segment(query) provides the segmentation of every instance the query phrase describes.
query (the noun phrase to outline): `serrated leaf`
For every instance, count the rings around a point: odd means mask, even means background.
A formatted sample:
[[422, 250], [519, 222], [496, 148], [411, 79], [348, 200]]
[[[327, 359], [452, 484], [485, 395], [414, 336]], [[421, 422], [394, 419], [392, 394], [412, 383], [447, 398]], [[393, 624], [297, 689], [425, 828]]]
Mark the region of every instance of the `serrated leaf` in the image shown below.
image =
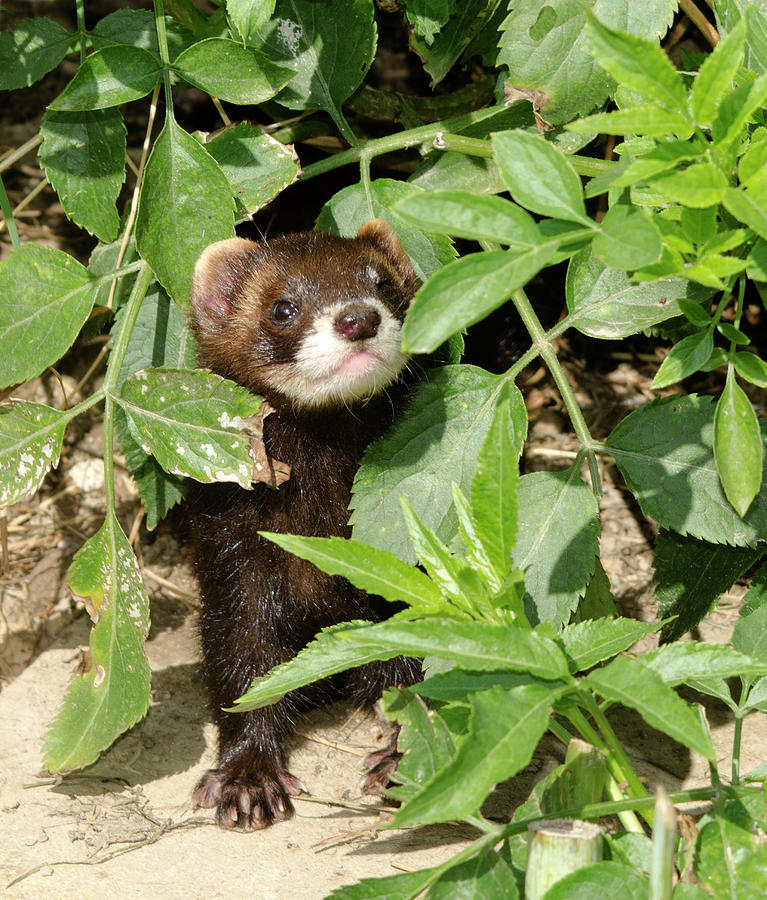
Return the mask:
[[724, 389], [716, 405], [714, 421], [714, 456], [718, 473], [726, 496], [740, 516], [744, 516], [761, 488], [764, 457], [764, 440], [756, 414], [747, 396], [736, 380], [733, 369], [729, 368]]
[[151, 92], [162, 74], [161, 64], [150, 52], [142, 48], [123, 45], [115, 45], [93, 53], [84, 60], [74, 77], [54, 101], [49, 104], [49, 109], [77, 111], [103, 109], [141, 98]]
[[677, 382], [700, 370], [710, 357], [714, 347], [712, 328], [689, 335], [673, 345], [669, 353], [659, 368], [651, 384], [652, 389], [658, 390]]
[[599, 230], [592, 244], [593, 252], [605, 265], [624, 270], [631, 271], [655, 263], [661, 258], [662, 244], [659, 230], [648, 211], [639, 207], [623, 205], [612, 206], [602, 219]]
[[720, 168], [709, 162], [695, 162], [681, 170], [661, 173], [653, 177], [650, 182], [652, 188], [662, 193], [667, 202], [671, 201], [695, 208], [705, 208], [720, 203], [727, 188], [727, 178]]
[[625, 418], [613, 431], [606, 442], [631, 490], [637, 498], [644, 513], [653, 518], [663, 527], [712, 542], [750, 547], [760, 540], [767, 540], [767, 502], [764, 488], [745, 516], [741, 518], [730, 505], [721, 487], [713, 456], [714, 407], [710, 397], [667, 397], [647, 403]]
[[[549, 0], [546, 4], [515, 4], [502, 25], [498, 63], [509, 68], [509, 83], [520, 89], [535, 88], [544, 94], [543, 116], [553, 124], [563, 124], [584, 115], [601, 105], [615, 89], [615, 83], [599, 65], [588, 48], [585, 29], [587, 5], [576, 0]], [[589, 0], [588, 4], [601, 22], [614, 28], [651, 39], [666, 32], [676, 11], [676, 4], [671, 0], [650, 0], [639, 5], [623, 0]]]
[[393, 875], [374, 878], [364, 878], [354, 884], [335, 889], [328, 895], [327, 900], [410, 900], [419, 896], [434, 881], [443, 869], [443, 864], [430, 868], [422, 869], [412, 872], [405, 872]]
[[722, 193], [722, 202], [729, 213], [757, 233], [761, 237], [767, 240], [767, 211], [762, 203], [764, 196], [745, 190], [728, 187]]
[[39, 153], [46, 175], [59, 196], [67, 214], [71, 219], [106, 243], [114, 240], [118, 233], [119, 223], [116, 201], [125, 178], [125, 163], [126, 131], [120, 112], [114, 108], [71, 112], [47, 110], [43, 117], [41, 131], [43, 140]]
[[673, 620], [664, 624], [661, 636], [662, 641], [674, 641], [694, 628], [710, 611], [720, 596], [734, 584], [758, 558], [761, 552], [749, 548], [733, 547], [718, 543], [712, 543], [661, 529], [657, 537], [654, 560], [656, 589], [655, 596], [660, 615], [665, 618], [675, 616]]
[[407, 18], [413, 28], [415, 34], [425, 40], [427, 44], [431, 44], [441, 29], [456, 10], [457, 0], [406, 0], [405, 7]]
[[537, 214], [593, 226], [593, 222], [586, 215], [580, 178], [564, 155], [559, 152], [541, 137], [522, 131], [514, 131], [492, 134], [492, 144], [497, 164], [514, 200], [521, 205]]
[[713, 679], [737, 677], [752, 678], [767, 674], [767, 662], [759, 663], [750, 658], [746, 650], [740, 652], [732, 647], [720, 645], [688, 641], [679, 641], [671, 644], [667, 644], [643, 654], [639, 659], [640, 663], [658, 674], [665, 683], [672, 686], [693, 681], [705, 681]]
[[712, 293], [681, 278], [669, 278], [635, 285], [624, 271], [606, 266], [595, 256], [589, 247], [574, 255], [569, 265], [566, 283], [566, 295], [568, 307], [572, 315], [571, 324], [583, 333], [593, 337], [610, 339], [626, 337], [647, 329], [681, 313], [678, 301], [683, 298], [700, 300]]
[[519, 458], [527, 429], [527, 423], [519, 414], [524, 407], [517, 396], [518, 390], [510, 381], [500, 399], [491, 424], [477, 459], [477, 466], [471, 488], [471, 510], [480, 540], [487, 553], [491, 565], [503, 581], [512, 568], [512, 552], [517, 536], [519, 470]]
[[513, 553], [514, 565], [525, 572], [526, 607], [531, 623], [550, 621], [557, 627], [567, 622], [579, 599], [585, 592], [595, 568], [599, 537], [598, 506], [595, 496], [575, 470], [563, 472], [537, 472], [521, 476], [519, 483], [519, 517], [517, 541]]
[[485, 900], [518, 900], [519, 894], [512, 867], [500, 853], [488, 849], [481, 854], [447, 869], [432, 886], [429, 892], [429, 900], [457, 900], [462, 897], [468, 898], [475, 897]]
[[341, 105], [359, 86], [374, 56], [376, 44], [376, 34], [372, 4], [366, 0], [328, 0], [319, 6], [311, 0], [277, 0], [272, 18], [259, 29], [252, 44], [262, 51], [273, 63], [291, 69], [295, 74], [276, 99], [290, 109], [322, 108], [337, 117]]
[[452, 335], [483, 319], [491, 312], [501, 306], [514, 290], [524, 286], [546, 263], [554, 254], [555, 245], [549, 244], [524, 250], [493, 251], [470, 254], [446, 266], [434, 275], [418, 290], [408, 311], [402, 332], [403, 349], [412, 353], [428, 353], [433, 351]]
[[712, 761], [716, 758], [710, 735], [704, 730], [697, 712], [677, 695], [672, 688], [665, 684], [660, 675], [645, 667], [640, 662], [620, 655], [603, 667], [593, 670], [584, 678], [584, 683], [608, 701], [616, 702], [635, 710], [652, 726]]
[[323, 629], [293, 660], [275, 667], [269, 675], [256, 678], [246, 694], [236, 702], [238, 711], [257, 708], [276, 702], [289, 691], [336, 673], [376, 660], [386, 660], [402, 654], [423, 657], [434, 656], [477, 671], [506, 670], [526, 672], [551, 680], [568, 677], [567, 661], [561, 651], [553, 641], [532, 631], [508, 624], [498, 625], [482, 621], [458, 620], [432, 617], [417, 621], [400, 619], [396, 616], [382, 623], [352, 622]]
[[507, 690], [497, 687], [471, 695], [470, 732], [458, 747], [456, 756], [395, 814], [395, 824], [400, 827], [462, 818], [478, 811], [485, 798], [495, 783], [509, 778], [529, 763], [538, 741], [548, 727], [551, 705], [564, 690], [563, 686], [550, 687], [540, 684], [528, 684]]
[[762, 74], [750, 84], [744, 83], [737, 89], [724, 97], [719, 107], [717, 116], [713, 123], [712, 129], [713, 137], [721, 149], [742, 139], [746, 126], [758, 110], [762, 108], [767, 100], [767, 74]]
[[681, 77], [657, 42], [648, 41], [636, 36], [618, 32], [603, 25], [593, 14], [587, 13], [586, 31], [589, 47], [598, 61], [616, 80], [619, 84], [657, 102], [668, 110], [675, 111], [687, 116], [687, 93]]
[[176, 301], [183, 305], [187, 303], [194, 265], [201, 252], [211, 243], [234, 235], [234, 203], [229, 182], [217, 164], [198, 142], [177, 125], [172, 117], [168, 117], [161, 133], [156, 140], [145, 170], [136, 223], [136, 239], [139, 252], [152, 268], [157, 278]]
[[[368, 447], [354, 481], [352, 503], [353, 536], [361, 541], [390, 551], [405, 561], [415, 562], [400, 506], [400, 497], [405, 494], [422, 522], [433, 530], [448, 546], [458, 532], [457, 520], [451, 504], [453, 481], [467, 494], [476, 469], [476, 461], [494, 414], [498, 394], [503, 385], [502, 379], [471, 366], [446, 366], [431, 372], [416, 388], [405, 415], [385, 436]], [[515, 397], [515, 416], [527, 416]]]
[[24, 496], [37, 490], [49, 469], [58, 465], [64, 434], [68, 420], [66, 413], [58, 411], [44, 405], [20, 400], [12, 399], [0, 404], [0, 508], [11, 505]]
[[640, 181], [644, 181], [659, 173], [678, 167], [680, 163], [698, 159], [706, 152], [706, 145], [697, 142], [683, 141], [676, 141], [652, 142], [651, 149], [629, 162], [625, 169], [611, 182], [611, 186], [616, 189], [633, 185]]
[[455, 10], [432, 42], [417, 35], [411, 36], [411, 44], [416, 53], [423, 59], [424, 68], [431, 77], [430, 86], [434, 87], [442, 81], [481, 28], [488, 16], [494, 11], [496, 4], [493, 0], [461, 0], [455, 3]]
[[75, 555], [69, 573], [69, 582], [74, 594], [88, 598], [89, 610], [96, 623], [90, 635], [90, 670], [74, 679], [60, 712], [48, 735], [44, 749], [45, 765], [52, 772], [66, 771], [87, 766], [121, 734], [143, 717], [148, 707], [150, 671], [143, 647], [149, 624], [149, 609], [135, 556], [115, 517], [110, 513], [100, 529]]
[[[133, 47], [140, 47], [152, 53], [160, 63], [160, 54], [154, 13], [148, 9], [129, 9], [122, 8], [115, 11], [99, 19], [89, 33], [94, 50], [99, 50], [116, 45], [127, 45]], [[165, 16], [165, 27], [171, 61], [186, 47], [195, 42], [194, 35], [171, 16]]]
[[203, 482], [232, 481], [247, 489], [251, 487], [253, 464], [248, 452], [249, 439], [242, 429], [244, 419], [256, 412], [261, 402], [243, 388], [212, 373], [201, 370], [176, 370], [159, 368], [135, 373], [123, 381], [117, 401], [125, 413], [133, 437], [146, 453], [151, 453], [165, 470], [173, 474], [191, 477]]
[[224, 38], [213, 37], [198, 42], [184, 50], [173, 63], [173, 70], [186, 81], [213, 96], [234, 104], [258, 104], [272, 97], [286, 85], [294, 75], [293, 69], [283, 66], [277, 66], [263, 53]]
[[666, 110], [656, 105], [644, 105], [584, 117], [567, 125], [568, 130], [578, 133], [600, 133], [618, 135], [664, 136], [673, 135], [683, 139], [689, 138], [693, 131], [692, 126], [684, 116], [677, 112]]
[[747, 617], [752, 613], [767, 604], [767, 564], [763, 563], [753, 576], [748, 589], [743, 599], [743, 603], [740, 614], [743, 618]]
[[590, 620], [566, 625], [557, 637], [557, 641], [564, 651], [570, 663], [571, 672], [583, 671], [627, 649], [647, 634], [657, 631], [660, 626], [656, 623], [647, 623], [627, 618]]
[[389, 601], [407, 603], [416, 613], [427, 614], [441, 611], [445, 605], [440, 591], [435, 583], [418, 569], [408, 565], [392, 554], [351, 539], [303, 537], [262, 532], [264, 536], [286, 550], [310, 561], [329, 574], [343, 576], [357, 587], [371, 594], [378, 595]]
[[[0, 335], [4, 350], [0, 358], [0, 388], [22, 382], [38, 374], [61, 358], [75, 340], [92, 309], [96, 287], [87, 270], [71, 256], [57, 249], [41, 245], [27, 244], [13, 250], [0, 264]], [[55, 320], [56, 327], [50, 327]]]
[[363, 223], [372, 217], [385, 219], [392, 227], [409, 257], [420, 280], [424, 281], [430, 275], [455, 259], [456, 253], [449, 238], [442, 235], [426, 235], [399, 215], [394, 209], [397, 202], [421, 192], [419, 188], [394, 179], [377, 179], [371, 183], [369, 193], [359, 183], [340, 190], [326, 203], [316, 221], [317, 229], [349, 237], [355, 236]]
[[517, 248], [530, 248], [541, 241], [541, 234], [533, 218], [519, 207], [499, 197], [471, 193], [467, 191], [453, 191], [448, 190], [413, 194], [396, 204], [395, 211], [423, 230], [441, 233], [472, 240], [487, 240]]
[[741, 20], [717, 45], [700, 68], [693, 83], [691, 98], [691, 105], [694, 118], [698, 125], [710, 125], [715, 117], [722, 98], [731, 88], [732, 82], [742, 64], [745, 42], [745, 21]]
[[39, 17], [19, 22], [15, 30], [7, 30], [0, 33], [0, 90], [14, 90], [32, 85], [60, 63], [68, 51], [72, 36], [59, 24], [46, 17]]
[[249, 214], [255, 212], [275, 197], [297, 177], [299, 169], [294, 152], [256, 127], [242, 122], [218, 134], [214, 139], [205, 144], [205, 148], [220, 166], [229, 182], [234, 196], [243, 211]]
[[745, 187], [752, 181], [763, 178], [765, 168], [767, 164], [767, 130], [763, 127], [755, 130], [751, 137], [751, 142], [748, 149], [738, 161], [738, 178], [741, 185]]

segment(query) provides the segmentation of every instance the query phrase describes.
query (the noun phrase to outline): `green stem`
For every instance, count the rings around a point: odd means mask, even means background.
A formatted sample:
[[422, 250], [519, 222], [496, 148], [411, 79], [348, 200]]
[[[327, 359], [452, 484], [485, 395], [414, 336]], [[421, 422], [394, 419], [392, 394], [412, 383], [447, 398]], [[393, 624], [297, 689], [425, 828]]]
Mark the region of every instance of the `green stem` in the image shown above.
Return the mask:
[[[118, 386], [120, 372], [130, 338], [140, 307], [153, 276], [152, 270], [145, 261], [140, 261], [138, 274], [133, 286], [126, 308], [122, 324], [111, 352], [103, 385], [103, 392], [108, 398], [113, 396]], [[105, 435], [107, 430], [105, 422]]]
[[740, 780], [740, 756], [742, 736], [743, 715], [741, 710], [736, 710], [734, 718], [733, 751], [731, 778], [733, 784], [738, 784]]
[[353, 148], [360, 146], [360, 140], [354, 133], [345, 118], [340, 108], [332, 106], [327, 110], [339, 131], [349, 145]]
[[370, 156], [366, 153], [362, 153], [360, 157], [360, 178], [363, 188], [365, 194], [369, 217], [374, 219], [373, 199], [372, 195], [370, 166], [371, 160]]
[[0, 205], [6, 224], [13, 249], [20, 247], [20, 240], [17, 228], [13, 214], [13, 210], [9, 199], [1, 176], [0, 177]]
[[371, 159], [383, 154], [433, 142], [438, 133], [451, 133], [461, 131], [469, 126], [498, 115], [501, 109], [495, 106], [454, 117], [438, 123], [433, 123], [358, 144], [346, 150], [307, 166], [299, 176], [299, 180], [305, 180], [349, 164], [358, 163], [362, 152], [367, 153]]
[[158, 46], [163, 67], [163, 78], [165, 97], [166, 115], [173, 119], [173, 102], [171, 80], [171, 67], [167, 37], [164, 9], [162, 0], [153, 0], [155, 19], [155, 24], [158, 42]]
[[604, 447], [592, 438], [572, 388], [561, 366], [551, 343], [552, 333], [545, 332], [524, 291], [521, 287], [512, 293], [512, 299], [531, 338], [532, 348], [540, 355], [550, 372], [556, 384], [566, 408], [575, 432], [587, 457], [594, 492], [597, 498], [601, 497], [602, 489], [595, 451]]
[[567, 747], [574, 736], [556, 720], [552, 720], [549, 725], [549, 730]]
[[80, 65], [82, 65], [86, 58], [86, 48], [87, 30], [85, 24], [84, 0], [76, 0], [76, 13], [78, 41], [80, 58]]

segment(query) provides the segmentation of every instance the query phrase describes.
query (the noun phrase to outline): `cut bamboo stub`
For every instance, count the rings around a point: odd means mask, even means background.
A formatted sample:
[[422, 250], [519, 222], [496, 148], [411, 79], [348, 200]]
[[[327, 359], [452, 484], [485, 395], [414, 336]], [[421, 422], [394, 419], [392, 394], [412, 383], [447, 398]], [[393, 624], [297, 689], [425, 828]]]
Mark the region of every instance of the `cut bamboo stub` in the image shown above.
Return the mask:
[[551, 886], [565, 876], [585, 866], [602, 861], [602, 831], [598, 825], [577, 819], [555, 819], [531, 824], [528, 828], [528, 851], [525, 884], [525, 900], [541, 900]]

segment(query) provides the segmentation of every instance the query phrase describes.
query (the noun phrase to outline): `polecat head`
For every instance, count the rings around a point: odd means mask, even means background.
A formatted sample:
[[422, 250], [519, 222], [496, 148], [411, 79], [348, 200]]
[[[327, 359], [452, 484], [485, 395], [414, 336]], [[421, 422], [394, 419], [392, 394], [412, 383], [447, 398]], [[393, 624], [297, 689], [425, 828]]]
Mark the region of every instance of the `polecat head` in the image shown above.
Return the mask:
[[295, 407], [305, 409], [347, 405], [367, 399], [394, 382], [408, 360], [401, 350], [401, 324], [418, 283], [409, 259], [390, 226], [378, 218], [365, 223], [353, 239], [317, 232], [307, 232], [280, 237], [263, 244], [237, 238], [221, 241], [206, 248], [196, 265], [192, 286], [190, 319], [199, 344], [200, 364], [247, 387], [279, 406], [284, 397]]

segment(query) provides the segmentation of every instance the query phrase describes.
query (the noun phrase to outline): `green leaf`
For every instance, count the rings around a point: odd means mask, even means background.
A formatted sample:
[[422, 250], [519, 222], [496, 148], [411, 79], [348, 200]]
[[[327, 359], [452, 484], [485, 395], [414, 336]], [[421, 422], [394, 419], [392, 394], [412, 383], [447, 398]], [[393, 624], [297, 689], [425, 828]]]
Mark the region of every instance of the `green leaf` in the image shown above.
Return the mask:
[[286, 550], [310, 561], [329, 574], [343, 576], [357, 587], [371, 594], [379, 595], [390, 602], [405, 602], [416, 612], [424, 615], [440, 611], [445, 607], [441, 592], [435, 583], [418, 569], [403, 562], [391, 553], [371, 547], [358, 541], [339, 538], [321, 538], [303, 537], [262, 532], [264, 536]]
[[19, 22], [15, 30], [0, 32], [0, 90], [14, 90], [32, 85], [60, 63], [68, 51], [72, 36], [59, 24], [46, 17], [39, 17]]
[[73, 78], [58, 97], [49, 105], [49, 109], [78, 111], [108, 108], [143, 97], [153, 90], [162, 73], [161, 64], [150, 52], [142, 48], [123, 45], [115, 45], [93, 53], [86, 58]]
[[275, 197], [297, 177], [299, 171], [295, 155], [290, 149], [256, 127], [245, 122], [241, 122], [217, 135], [214, 139], [205, 144], [205, 148], [220, 166], [228, 180], [233, 194], [243, 212], [249, 214], [258, 210]]
[[[519, 89], [536, 89], [543, 94], [543, 116], [552, 124], [563, 124], [586, 114], [604, 103], [614, 91], [615, 83], [598, 64], [589, 50], [586, 37], [586, 4], [573, 0], [547, 0], [546, 4], [528, 3], [515, 4], [502, 25], [498, 63], [509, 68], [509, 84]], [[621, 0], [589, 0], [588, 4], [603, 24], [651, 39], [666, 32], [676, 11], [676, 4], [670, 0], [649, 0], [639, 5]]]
[[764, 192], [756, 192], [728, 187], [722, 193], [722, 202], [729, 213], [754, 231], [761, 237], [767, 240], [767, 210], [764, 205]]
[[726, 496], [740, 516], [744, 516], [761, 488], [764, 456], [764, 441], [756, 414], [747, 396], [736, 380], [733, 368], [729, 368], [724, 389], [717, 403], [714, 421], [714, 456], [718, 473]]
[[499, 197], [471, 193], [467, 191], [435, 191], [413, 194], [396, 204], [395, 211], [423, 230], [447, 234], [472, 240], [489, 240], [513, 247], [529, 248], [541, 242], [541, 234], [533, 218], [522, 209]]
[[620, 204], [610, 208], [600, 223], [600, 229], [593, 241], [593, 252], [605, 265], [624, 270], [634, 270], [658, 261], [661, 257], [662, 243], [658, 228], [647, 210], [637, 207]]
[[627, 337], [681, 314], [679, 301], [683, 299], [698, 300], [710, 296], [711, 292], [680, 278], [667, 278], [647, 283], [633, 284], [624, 271], [606, 266], [595, 256], [589, 247], [574, 256], [569, 265], [565, 289], [568, 307], [572, 315], [571, 324], [583, 333], [593, 337], [609, 339]]
[[618, 135], [664, 136], [673, 135], [685, 139], [689, 138], [693, 131], [692, 126], [684, 116], [677, 112], [666, 110], [656, 105], [644, 105], [584, 117], [568, 124], [566, 129], [578, 133], [600, 133]]
[[713, 350], [713, 329], [709, 329], [689, 335], [673, 345], [668, 355], [659, 368], [651, 384], [652, 389], [658, 390], [682, 380], [700, 369], [708, 360]]
[[748, 589], [743, 599], [743, 603], [740, 613], [742, 617], [748, 617], [756, 610], [767, 604], [767, 564], [762, 564], [753, 576]]
[[682, 208], [680, 221], [684, 235], [695, 244], [705, 244], [716, 236], [718, 207], [714, 206], [702, 208], [695, 208], [686, 206]]
[[335, 117], [339, 113], [341, 105], [360, 85], [375, 53], [376, 37], [372, 3], [367, 0], [326, 0], [319, 6], [311, 0], [277, 0], [273, 17], [258, 29], [254, 45], [274, 63], [291, 69], [295, 74], [276, 99], [290, 109], [322, 108]]
[[470, 254], [446, 266], [430, 278], [418, 291], [408, 311], [403, 328], [403, 349], [412, 353], [428, 353], [433, 351], [452, 335], [483, 319], [510, 297], [513, 291], [525, 285], [546, 263], [554, 253], [555, 245], [549, 244], [521, 251], [515, 250], [484, 252]]
[[694, 81], [691, 96], [691, 104], [693, 116], [698, 125], [709, 125], [713, 122], [722, 99], [731, 89], [732, 83], [742, 63], [745, 43], [745, 21], [741, 20], [717, 45], [712, 53], [708, 56], [698, 72]]
[[[767, 605], [763, 605], [747, 615], [742, 615], [735, 625], [732, 640], [733, 647], [753, 659], [761, 662], [763, 671], [758, 674], [767, 674], [763, 667], [767, 664]], [[757, 673], [742, 668], [736, 674], [746, 677]]]
[[234, 203], [229, 182], [217, 164], [198, 142], [177, 125], [172, 117], [168, 117], [165, 126], [155, 142], [145, 170], [136, 223], [136, 239], [139, 252], [152, 268], [157, 278], [175, 300], [183, 305], [187, 303], [194, 265], [201, 252], [211, 243], [234, 235]]
[[657, 536], [654, 560], [656, 589], [655, 596], [661, 617], [676, 617], [664, 625], [661, 635], [663, 641], [676, 640], [696, 626], [709, 613], [720, 596], [729, 589], [759, 557], [760, 551], [700, 540], [693, 537], [676, 534], [662, 529]]
[[517, 542], [513, 552], [514, 564], [525, 572], [526, 605], [531, 623], [550, 621], [557, 627], [567, 622], [579, 599], [585, 592], [595, 568], [599, 538], [598, 503], [593, 493], [574, 469], [563, 472], [539, 472], [523, 475], [519, 482], [519, 518]]
[[667, 202], [677, 202], [689, 207], [704, 208], [718, 204], [723, 198], [724, 193], [732, 189], [727, 188], [727, 178], [720, 168], [708, 162], [694, 162], [685, 169], [669, 172], [664, 172], [653, 177], [650, 183], [652, 188], [662, 193]]
[[522, 131], [495, 133], [492, 137], [492, 145], [498, 166], [514, 200], [521, 205], [540, 215], [572, 221], [592, 227], [594, 223], [586, 215], [580, 178], [565, 157], [541, 137]]
[[396, 900], [410, 900], [419, 896], [428, 886], [434, 882], [443, 869], [444, 863], [438, 866], [388, 876], [372, 878], [364, 878], [354, 884], [335, 889], [328, 895], [327, 900]]
[[[125, 45], [133, 47], [140, 47], [152, 53], [160, 64], [160, 54], [154, 13], [148, 9], [127, 9], [123, 8], [109, 14], [98, 20], [90, 32], [93, 49], [98, 51], [116, 45]], [[184, 48], [195, 41], [194, 36], [175, 19], [170, 16], [164, 16], [170, 59], [174, 59]]]
[[651, 149], [629, 162], [625, 169], [611, 182], [611, 186], [615, 189], [634, 185], [638, 182], [645, 181], [655, 175], [668, 170], [677, 168], [679, 164], [687, 161], [700, 159], [706, 150], [706, 145], [701, 143], [676, 140], [650, 144]]
[[743, 332], [730, 323], [726, 322], [720, 322], [717, 326], [717, 330], [725, 339], [738, 345], [745, 346], [750, 344], [750, 338]]
[[405, 7], [407, 18], [417, 36], [424, 39], [427, 44], [432, 44], [433, 40], [456, 10], [457, 0], [406, 0]]
[[[424, 61], [424, 68], [431, 77], [430, 86], [434, 87], [442, 81], [481, 28], [487, 16], [494, 11], [497, 4], [491, 0], [461, 0], [454, 3], [455, 11], [432, 42], [413, 34], [410, 41], [413, 48]], [[428, 5], [433, 8], [433, 1]]]
[[672, 688], [665, 684], [660, 675], [633, 659], [621, 656], [614, 659], [604, 667], [593, 670], [584, 679], [585, 684], [607, 700], [619, 703], [637, 711], [648, 724], [712, 761], [716, 758], [710, 735], [704, 730], [697, 712], [677, 695]]
[[116, 239], [119, 223], [116, 201], [125, 178], [125, 163], [126, 131], [120, 112], [114, 108], [71, 112], [46, 111], [42, 119], [41, 133], [43, 140], [39, 153], [46, 175], [59, 196], [67, 214], [71, 219], [106, 243]]
[[750, 146], [740, 159], [738, 163], [738, 177], [742, 186], [746, 187], [750, 182], [764, 177], [764, 171], [767, 164], [767, 130], [763, 127], [755, 130], [751, 137]]
[[596, 897], [619, 897], [623, 900], [644, 900], [648, 895], [648, 878], [632, 866], [612, 861], [602, 861], [594, 864], [585, 866], [561, 878], [546, 891], [546, 900], [592, 900]]
[[470, 732], [461, 743], [453, 760], [445, 767], [396, 813], [394, 823], [398, 827], [458, 819], [477, 812], [495, 783], [511, 777], [529, 763], [536, 746], [548, 726], [552, 704], [567, 688], [533, 683], [506, 690], [498, 687], [471, 695]]
[[[457, 519], [451, 503], [453, 481], [468, 495], [479, 454], [492, 420], [503, 380], [480, 369], [468, 366], [445, 366], [428, 373], [426, 380], [418, 384], [406, 413], [387, 435], [369, 446], [354, 480], [352, 502], [353, 537], [361, 541], [390, 551], [405, 561], [415, 562], [400, 506], [400, 496], [406, 495], [420, 519], [448, 546], [458, 533]], [[526, 416], [520, 395], [514, 394], [514, 420], [525, 422]]]
[[289, 691], [336, 673], [376, 660], [386, 660], [402, 654], [424, 657], [434, 656], [475, 671], [506, 670], [525, 672], [551, 680], [568, 678], [567, 663], [563, 654], [553, 641], [532, 631], [508, 624], [498, 625], [485, 622], [431, 617], [418, 621], [406, 620], [396, 616], [382, 623], [352, 622], [326, 628], [292, 660], [276, 667], [269, 675], [256, 678], [246, 694], [236, 702], [238, 711], [257, 708], [274, 703]]
[[712, 131], [714, 139], [721, 149], [742, 139], [747, 126], [752, 117], [767, 103], [767, 74], [763, 74], [754, 80], [750, 85], [746, 83], [726, 96], [720, 105], [717, 116], [713, 123]]
[[471, 510], [481, 544], [485, 548], [491, 565], [503, 580], [511, 570], [513, 550], [517, 535], [519, 470], [519, 458], [526, 431], [527, 422], [519, 414], [524, 407], [518, 400], [518, 389], [509, 381], [500, 398], [491, 424], [477, 459], [477, 465], [471, 488]]
[[274, 12], [275, 6], [275, 0], [226, 0], [227, 17], [230, 23], [244, 40], [248, 39], [257, 28], [269, 21]]
[[740, 652], [733, 647], [689, 641], [679, 641], [672, 644], [666, 644], [639, 657], [639, 662], [659, 675], [665, 683], [672, 686], [693, 681], [705, 681], [713, 679], [737, 677], [752, 678], [767, 674], [767, 662], [759, 663], [748, 657], [749, 651], [742, 648]]
[[292, 69], [275, 65], [262, 53], [227, 39], [214, 37], [195, 43], [180, 54], [173, 64], [173, 70], [186, 81], [215, 97], [236, 104], [258, 104], [272, 97], [288, 83], [294, 74]]
[[440, 876], [429, 892], [429, 900], [457, 900], [461, 897], [476, 897], [485, 900], [518, 900], [519, 894], [511, 865], [498, 853], [491, 849], [486, 849], [483, 853], [450, 868]]
[[687, 107], [687, 93], [682, 78], [658, 43], [610, 29], [604, 25], [591, 13], [587, 13], [586, 31], [589, 46], [598, 62], [611, 74], [622, 87], [627, 87], [656, 102], [668, 110], [679, 112], [685, 117], [689, 115]]
[[37, 490], [49, 469], [58, 465], [65, 430], [68, 419], [66, 414], [43, 405], [14, 399], [0, 403], [0, 508], [11, 505], [24, 496]]
[[96, 623], [91, 633], [89, 670], [72, 681], [62, 709], [48, 734], [44, 750], [44, 764], [50, 772], [68, 771], [88, 765], [121, 734], [142, 718], [148, 708], [150, 696], [150, 672], [143, 645], [149, 626], [149, 609], [137, 563], [131, 547], [113, 514], [109, 514], [101, 528], [76, 554], [69, 571], [69, 583], [73, 593], [85, 598], [91, 616]]
[[352, 185], [337, 192], [323, 208], [316, 221], [317, 229], [349, 237], [355, 236], [363, 223], [372, 217], [385, 219], [395, 231], [403, 247], [411, 259], [415, 271], [421, 281], [455, 259], [456, 253], [449, 238], [442, 235], [428, 236], [403, 218], [392, 208], [402, 199], [421, 193], [420, 189], [403, 182], [390, 179], [377, 179], [371, 183], [369, 193], [359, 184]]
[[590, 620], [566, 625], [557, 637], [557, 641], [570, 661], [570, 672], [583, 671], [627, 649], [647, 634], [654, 632], [660, 627], [657, 623], [647, 623], [627, 618]]
[[57, 249], [41, 245], [27, 244], [13, 250], [0, 264], [0, 335], [4, 350], [0, 358], [0, 388], [22, 382], [38, 374], [59, 360], [75, 340], [92, 309], [96, 287], [87, 270], [72, 257]]
[[702, 827], [698, 834], [695, 850], [695, 875], [713, 897], [731, 897], [740, 900], [761, 900], [764, 894], [764, 886], [767, 881], [767, 853], [761, 840], [760, 829], [752, 831], [740, 827], [735, 823], [719, 816]]
[[201, 370], [177, 370], [160, 368], [138, 372], [126, 378], [116, 399], [126, 415], [132, 436], [145, 452], [153, 455], [164, 469], [173, 474], [191, 477], [203, 482], [232, 481], [247, 489], [251, 487], [253, 465], [249, 453], [249, 438], [244, 432], [244, 419], [256, 412], [261, 402], [243, 388], [212, 373]]
[[743, 379], [759, 387], [767, 388], [767, 363], [753, 353], [740, 351], [735, 354], [733, 360], [736, 371]]
[[710, 397], [667, 397], [645, 404], [625, 418], [613, 431], [606, 442], [631, 490], [637, 498], [644, 513], [653, 518], [663, 527], [719, 544], [723, 543], [740, 546], [753, 546], [758, 540], [767, 540], [767, 504], [764, 488], [743, 519], [737, 515], [722, 490], [713, 456], [714, 407]]

